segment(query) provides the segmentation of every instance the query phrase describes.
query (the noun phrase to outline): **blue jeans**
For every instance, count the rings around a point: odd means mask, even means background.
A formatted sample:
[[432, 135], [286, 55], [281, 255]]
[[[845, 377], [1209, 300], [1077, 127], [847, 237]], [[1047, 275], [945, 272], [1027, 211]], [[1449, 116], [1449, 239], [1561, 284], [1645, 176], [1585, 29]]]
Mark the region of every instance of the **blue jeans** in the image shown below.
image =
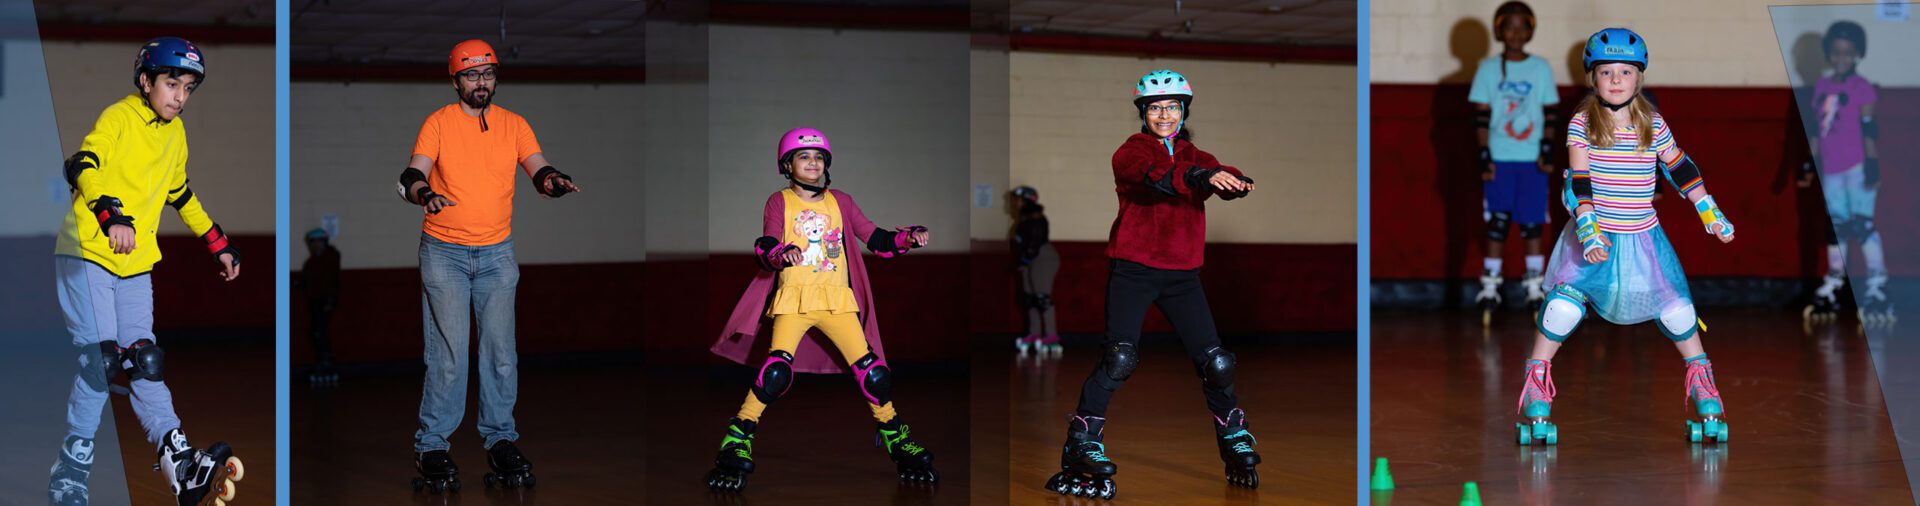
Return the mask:
[[[98, 344], [109, 341], [125, 348], [142, 339], [157, 340], [152, 332], [153, 309], [152, 277], [149, 273], [122, 279], [92, 262], [69, 256], [55, 256], [57, 293], [68, 332], [79, 356], [79, 369], [70, 390], [67, 415], [68, 435], [94, 439], [110, 395], [105, 361], [110, 361]], [[128, 380], [130, 403], [146, 434], [148, 442], [158, 444], [167, 432], [180, 427], [168, 388], [162, 381]]]
[[478, 429], [488, 448], [497, 442], [518, 440], [512, 413], [517, 397], [517, 357], [514, 334], [515, 318], [514, 300], [519, 273], [511, 237], [497, 245], [465, 246], [444, 242], [423, 233], [419, 253], [423, 290], [424, 361], [427, 369], [419, 415], [420, 427], [415, 436], [415, 452], [449, 449], [448, 436], [459, 426], [464, 415], [472, 316], [478, 319], [480, 404]]

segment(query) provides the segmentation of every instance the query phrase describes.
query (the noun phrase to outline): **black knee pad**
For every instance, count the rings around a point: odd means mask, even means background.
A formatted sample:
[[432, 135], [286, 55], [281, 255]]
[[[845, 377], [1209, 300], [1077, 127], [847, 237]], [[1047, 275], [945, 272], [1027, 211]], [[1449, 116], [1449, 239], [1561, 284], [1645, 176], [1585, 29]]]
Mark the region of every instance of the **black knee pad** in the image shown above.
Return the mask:
[[1030, 297], [1029, 300], [1033, 308], [1044, 312], [1052, 306], [1050, 294], [1038, 294]]
[[95, 391], [107, 391], [109, 387], [109, 381], [119, 372], [118, 350], [113, 342], [104, 342], [97, 346], [91, 345], [81, 347], [80, 351], [84, 364], [79, 374], [88, 389]]
[[149, 339], [142, 339], [137, 341], [120, 353], [120, 359], [126, 363], [126, 369], [131, 380], [163, 381], [164, 359], [164, 353], [156, 343]]
[[1872, 238], [1878, 233], [1874, 223], [1873, 219], [1865, 217], [1859, 217], [1854, 219], [1858, 224], [1856, 229], [1862, 241], [1866, 241]]
[[1508, 235], [1511, 222], [1511, 217], [1509, 213], [1502, 211], [1488, 213], [1486, 221], [1487, 228], [1486, 233], [1488, 239], [1494, 241], [1504, 241]]
[[792, 355], [786, 351], [774, 350], [767, 358], [760, 371], [753, 388], [752, 392], [761, 403], [770, 405], [786, 394], [793, 382]]
[[885, 406], [890, 400], [890, 393], [892, 378], [891, 371], [884, 360], [876, 354], [869, 352], [853, 364], [855, 375], [863, 394], [872, 404]]
[[1116, 381], [1124, 381], [1129, 378], [1139, 364], [1139, 358], [1134, 343], [1121, 342], [1110, 345], [1103, 360], [1102, 365], [1109, 379]]
[[1543, 224], [1524, 224], [1520, 226], [1520, 234], [1523, 239], [1536, 239], [1541, 237], [1545, 228]]
[[1222, 348], [1216, 347], [1207, 352], [1198, 365], [1202, 376], [1208, 389], [1217, 391], [1226, 389], [1233, 386], [1236, 366], [1236, 355]]

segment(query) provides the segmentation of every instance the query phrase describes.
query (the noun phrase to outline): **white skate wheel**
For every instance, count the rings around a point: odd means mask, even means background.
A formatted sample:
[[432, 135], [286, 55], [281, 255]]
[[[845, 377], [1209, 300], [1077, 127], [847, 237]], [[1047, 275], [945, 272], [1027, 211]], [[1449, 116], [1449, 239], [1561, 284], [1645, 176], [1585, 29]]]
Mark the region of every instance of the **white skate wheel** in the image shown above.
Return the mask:
[[228, 477], [231, 481], [237, 482], [242, 480], [244, 476], [244, 467], [241, 461], [238, 457], [229, 457], [226, 462]]
[[237, 486], [231, 479], [223, 481], [221, 485], [216, 488], [216, 500], [221, 501], [232, 501], [237, 494]]

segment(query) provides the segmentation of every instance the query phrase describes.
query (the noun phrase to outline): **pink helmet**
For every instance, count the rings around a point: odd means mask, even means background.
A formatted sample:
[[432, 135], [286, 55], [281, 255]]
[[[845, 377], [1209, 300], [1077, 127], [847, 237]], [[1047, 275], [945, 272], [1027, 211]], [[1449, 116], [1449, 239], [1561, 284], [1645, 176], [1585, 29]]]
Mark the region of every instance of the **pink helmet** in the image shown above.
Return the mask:
[[832, 150], [830, 142], [823, 132], [813, 128], [801, 127], [786, 131], [780, 138], [776, 155], [776, 168], [779, 174], [784, 176], [787, 172], [783, 164], [792, 152], [802, 149], [820, 149], [826, 154], [826, 166], [831, 167]]

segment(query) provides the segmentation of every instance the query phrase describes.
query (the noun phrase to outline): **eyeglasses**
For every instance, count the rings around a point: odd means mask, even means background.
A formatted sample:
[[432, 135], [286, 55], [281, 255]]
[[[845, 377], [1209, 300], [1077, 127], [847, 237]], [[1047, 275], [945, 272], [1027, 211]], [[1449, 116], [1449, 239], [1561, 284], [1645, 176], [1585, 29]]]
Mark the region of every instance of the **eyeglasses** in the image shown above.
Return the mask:
[[1183, 110], [1182, 106], [1178, 105], [1161, 106], [1157, 105], [1147, 105], [1146, 112], [1150, 115], [1158, 115], [1163, 112], [1176, 115], [1181, 114]]
[[467, 82], [477, 82], [483, 80], [495, 80], [497, 77], [497, 71], [494, 69], [489, 69], [484, 72], [473, 70], [464, 71], [457, 74]]

